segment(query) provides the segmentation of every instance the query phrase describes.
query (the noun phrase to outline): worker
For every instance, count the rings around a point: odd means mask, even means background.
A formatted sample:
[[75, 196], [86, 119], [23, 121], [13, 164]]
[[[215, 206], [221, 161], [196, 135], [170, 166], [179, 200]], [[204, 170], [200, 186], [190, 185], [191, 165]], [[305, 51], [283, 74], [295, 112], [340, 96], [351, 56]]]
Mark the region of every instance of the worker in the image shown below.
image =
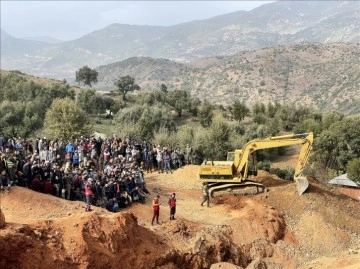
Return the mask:
[[209, 207], [209, 190], [208, 183], [206, 182], [204, 182], [202, 188], [203, 196], [203, 200], [201, 204], [202, 207], [204, 203], [207, 202], [207, 207]]
[[92, 199], [94, 195], [93, 188], [92, 183], [93, 185], [93, 179], [89, 177], [85, 185], [85, 189], [86, 203], [85, 211], [88, 212], [88, 211], [92, 211], [91, 209], [91, 205]]
[[176, 196], [174, 192], [170, 197], [169, 201], [168, 204], [169, 202], [170, 212], [170, 220], [175, 220], [175, 217], [174, 216], [176, 212]]
[[185, 154], [186, 164], [188, 165], [192, 163], [192, 149], [190, 145], [188, 143], [185, 149]]
[[153, 225], [155, 218], [156, 220], [156, 224], [160, 223], [159, 222], [159, 218], [160, 206], [161, 205], [159, 200], [160, 198], [160, 197], [158, 194], [153, 200], [152, 204], [153, 208], [153, 216], [152, 220], [151, 225]]

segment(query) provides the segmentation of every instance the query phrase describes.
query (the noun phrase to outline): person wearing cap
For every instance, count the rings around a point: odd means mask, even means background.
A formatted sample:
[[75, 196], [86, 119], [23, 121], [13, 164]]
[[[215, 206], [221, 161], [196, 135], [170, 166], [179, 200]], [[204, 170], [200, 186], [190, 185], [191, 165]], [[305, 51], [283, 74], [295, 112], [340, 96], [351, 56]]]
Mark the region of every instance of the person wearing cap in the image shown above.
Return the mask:
[[93, 179], [89, 177], [85, 185], [85, 190], [86, 202], [86, 206], [85, 210], [86, 212], [91, 211], [91, 204], [92, 198], [94, 195], [92, 183], [93, 183]]
[[159, 222], [160, 205], [161, 205], [159, 200], [160, 198], [160, 197], [158, 194], [153, 200], [152, 204], [153, 208], [153, 215], [151, 225], [153, 225], [155, 218], [156, 220], [156, 224], [160, 223]]
[[204, 203], [207, 202], [207, 207], [209, 207], [209, 189], [208, 184], [209, 183], [205, 182], [204, 181], [202, 189], [203, 195], [203, 200], [201, 204], [202, 207]]

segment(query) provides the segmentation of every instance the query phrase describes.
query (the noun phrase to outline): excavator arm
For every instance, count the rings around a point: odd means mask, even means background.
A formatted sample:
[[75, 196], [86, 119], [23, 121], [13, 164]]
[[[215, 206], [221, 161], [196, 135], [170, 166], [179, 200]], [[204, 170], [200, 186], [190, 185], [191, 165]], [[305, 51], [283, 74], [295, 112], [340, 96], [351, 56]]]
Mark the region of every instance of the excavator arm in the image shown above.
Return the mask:
[[300, 152], [297, 164], [295, 168], [294, 180], [296, 181], [299, 195], [301, 195], [308, 187], [308, 182], [306, 178], [302, 176], [302, 172], [306, 164], [312, 148], [313, 140], [313, 132], [309, 133], [299, 134], [294, 134], [281, 136], [269, 137], [269, 138], [253, 140], [247, 143], [240, 152], [235, 151], [234, 158], [234, 164], [236, 168], [237, 173], [240, 174], [241, 172], [243, 178], [248, 178], [249, 174], [249, 160], [251, 155], [257, 150], [275, 148], [296, 145], [302, 145], [300, 151]]

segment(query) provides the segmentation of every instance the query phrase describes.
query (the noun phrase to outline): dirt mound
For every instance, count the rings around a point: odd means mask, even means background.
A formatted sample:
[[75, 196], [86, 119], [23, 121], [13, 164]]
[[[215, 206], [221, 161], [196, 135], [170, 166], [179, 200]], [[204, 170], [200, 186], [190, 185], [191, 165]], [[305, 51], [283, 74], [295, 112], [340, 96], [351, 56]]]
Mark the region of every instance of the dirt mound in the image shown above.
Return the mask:
[[[310, 177], [310, 189], [300, 197], [297, 193], [294, 182], [283, 181], [266, 173], [260, 173], [259, 180], [268, 187], [268, 192], [255, 196], [236, 197], [228, 196], [211, 199], [210, 208], [200, 206], [202, 197], [201, 186], [196, 180], [197, 166], [190, 165], [175, 171], [171, 174], [153, 172], [145, 175], [147, 186], [152, 196], [161, 195], [160, 224], [151, 226], [151, 197], [143, 204], [133, 204], [130, 208], [114, 214], [100, 208], [94, 208], [93, 212], [84, 212], [84, 202], [70, 201], [39, 193], [20, 187], [13, 187], [10, 193], [1, 194], [1, 208], [6, 216], [6, 225], [0, 232], [0, 268], [68, 268], [161, 268], [165, 269], [188, 268], [311, 268], [315, 269], [330, 268], [360, 268], [360, 262], [357, 254], [360, 250], [359, 203], [330, 189]], [[177, 196], [177, 207], [176, 220], [170, 221], [167, 199], [174, 191]]]
[[0, 228], [3, 228], [5, 225], [5, 217], [0, 207]]
[[[0, 268], [53, 268], [55, 264], [57, 268], [120, 268], [130, 268], [134, 266], [141, 268], [155, 267], [160, 257], [168, 255], [167, 247], [163, 239], [147, 229], [138, 225], [136, 217], [132, 213], [112, 214], [102, 209], [97, 209], [89, 214], [85, 212], [80, 202], [72, 202], [56, 198], [52, 196], [38, 193], [22, 188], [14, 187], [10, 193], [2, 197], [2, 206], [9, 216], [6, 228], [0, 231], [0, 253], [5, 254], [0, 260]], [[159, 254], [157, 249], [165, 250]], [[19, 222], [20, 218], [24, 220]]]

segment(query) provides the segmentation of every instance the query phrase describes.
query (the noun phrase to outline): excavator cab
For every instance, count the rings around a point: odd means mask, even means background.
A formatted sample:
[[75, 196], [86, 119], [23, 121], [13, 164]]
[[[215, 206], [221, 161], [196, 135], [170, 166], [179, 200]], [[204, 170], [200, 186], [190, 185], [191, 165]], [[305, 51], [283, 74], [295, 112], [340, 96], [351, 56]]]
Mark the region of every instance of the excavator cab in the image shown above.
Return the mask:
[[255, 151], [254, 153], [249, 155], [248, 164], [248, 175], [251, 176], [257, 176], [258, 173], [257, 164], [256, 156]]
[[234, 162], [234, 160], [235, 152], [228, 152], [227, 155], [227, 161], [230, 161]]

